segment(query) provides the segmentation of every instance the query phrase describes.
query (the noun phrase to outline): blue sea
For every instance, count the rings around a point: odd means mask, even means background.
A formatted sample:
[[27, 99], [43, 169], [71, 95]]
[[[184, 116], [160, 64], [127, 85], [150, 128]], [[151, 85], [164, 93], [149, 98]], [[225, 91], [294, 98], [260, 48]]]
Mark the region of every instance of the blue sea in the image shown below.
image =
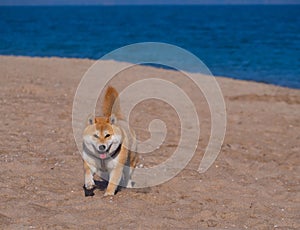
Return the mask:
[[193, 53], [205, 63], [214, 75], [267, 83], [300, 89], [300, 5], [272, 5], [208, 6], [194, 5], [196, 6], [45, 6], [28, 6], [0, 7], [0, 55], [14, 55], [48, 57], [53, 56], [98, 59], [107, 53], [125, 45], [140, 42], [163, 42], [181, 47]]

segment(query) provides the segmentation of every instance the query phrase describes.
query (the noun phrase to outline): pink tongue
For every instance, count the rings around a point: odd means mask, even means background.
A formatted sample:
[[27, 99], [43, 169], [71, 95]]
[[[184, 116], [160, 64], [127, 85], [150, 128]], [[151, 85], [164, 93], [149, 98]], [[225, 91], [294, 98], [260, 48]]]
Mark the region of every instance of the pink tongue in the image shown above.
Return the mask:
[[106, 157], [106, 154], [100, 154], [100, 158], [103, 159], [107, 158]]

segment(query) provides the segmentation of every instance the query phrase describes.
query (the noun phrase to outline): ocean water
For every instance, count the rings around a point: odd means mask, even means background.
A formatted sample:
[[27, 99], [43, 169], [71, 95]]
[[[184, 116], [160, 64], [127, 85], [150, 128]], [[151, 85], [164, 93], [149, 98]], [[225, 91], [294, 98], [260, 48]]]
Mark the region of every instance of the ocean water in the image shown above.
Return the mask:
[[140, 42], [163, 42], [179, 46], [193, 53], [205, 63], [214, 75], [219, 75], [239, 79], [262, 82], [294, 88], [300, 88], [300, 5], [287, 5], [275, 6], [254, 5], [250, 6], [91, 6], [15, 7], [0, 7], [0, 55], [47, 56], [86, 58], [97, 59], [109, 52], [125, 45]]

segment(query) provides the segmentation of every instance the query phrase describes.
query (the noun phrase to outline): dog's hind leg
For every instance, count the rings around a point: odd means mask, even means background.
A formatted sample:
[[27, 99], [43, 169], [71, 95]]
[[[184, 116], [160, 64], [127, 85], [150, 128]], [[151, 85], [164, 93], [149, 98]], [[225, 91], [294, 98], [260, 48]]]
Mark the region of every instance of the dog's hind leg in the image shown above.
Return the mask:
[[127, 174], [126, 187], [129, 188], [133, 188], [134, 182], [132, 180], [132, 175], [135, 169], [138, 162], [139, 158], [138, 154], [134, 152], [130, 152], [129, 162], [129, 166], [125, 167], [127, 168]]

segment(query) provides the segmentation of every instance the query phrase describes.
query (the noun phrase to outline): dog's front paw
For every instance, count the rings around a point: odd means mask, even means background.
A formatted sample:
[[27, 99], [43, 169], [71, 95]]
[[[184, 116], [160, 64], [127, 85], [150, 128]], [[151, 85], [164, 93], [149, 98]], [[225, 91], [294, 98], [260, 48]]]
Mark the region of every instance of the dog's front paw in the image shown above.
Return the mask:
[[114, 190], [113, 192], [111, 191], [106, 191], [104, 195], [105, 196], [114, 196], [115, 194]]
[[94, 188], [92, 187], [91, 189], [87, 189], [85, 186], [85, 184], [83, 187], [86, 198], [88, 196], [94, 196]]
[[85, 182], [85, 185], [84, 185], [87, 190], [91, 190], [95, 188], [96, 185], [95, 184], [94, 180], [89, 180]]

